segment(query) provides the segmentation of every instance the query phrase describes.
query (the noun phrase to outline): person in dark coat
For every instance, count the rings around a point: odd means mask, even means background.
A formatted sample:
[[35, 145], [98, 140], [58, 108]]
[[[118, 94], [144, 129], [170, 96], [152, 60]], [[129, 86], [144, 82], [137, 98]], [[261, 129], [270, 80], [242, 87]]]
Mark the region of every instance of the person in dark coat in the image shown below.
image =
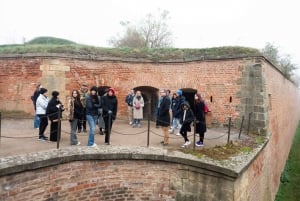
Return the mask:
[[100, 107], [101, 109], [101, 103], [97, 93], [98, 89], [96, 86], [94, 86], [90, 89], [90, 93], [86, 98], [86, 119], [89, 125], [90, 130], [89, 131], [88, 141], [87, 146], [92, 147], [96, 147], [97, 145], [94, 141], [95, 128], [96, 128], [98, 116], [98, 111]]
[[107, 92], [107, 95], [102, 97], [102, 104], [103, 114], [103, 118], [105, 125], [105, 144], [109, 145], [110, 143], [109, 135], [110, 135], [112, 127], [113, 122], [116, 118], [117, 114], [118, 102], [117, 98], [115, 94], [115, 89], [113, 88], [109, 88]]
[[196, 124], [195, 133], [198, 133], [200, 137], [199, 141], [198, 141], [194, 144], [197, 146], [204, 146], [203, 141], [204, 143], [204, 135], [207, 130], [206, 124], [205, 113], [205, 109], [204, 111], [205, 105], [205, 103], [202, 98], [200, 93], [196, 93], [194, 97], [194, 112], [196, 120]]
[[55, 142], [58, 140], [58, 133], [60, 132], [58, 126], [59, 121], [62, 117], [62, 113], [64, 110], [64, 106], [60, 100], [59, 99], [59, 92], [57, 91], [53, 91], [52, 93], [52, 97], [48, 104], [46, 111], [46, 113], [51, 123], [50, 126], [50, 141]]
[[164, 140], [160, 143], [165, 146], [168, 145], [169, 141], [169, 134], [168, 129], [170, 125], [170, 111], [169, 113], [171, 101], [169, 97], [166, 96], [167, 92], [166, 90], [161, 90], [160, 93], [161, 94], [160, 103], [158, 110], [157, 123], [158, 126], [161, 126], [164, 134]]
[[181, 146], [184, 147], [189, 146], [190, 142], [187, 136], [187, 132], [190, 132], [191, 130], [191, 126], [190, 126], [193, 121], [194, 121], [195, 117], [192, 110], [191, 109], [189, 104], [186, 100], [182, 105], [181, 103], [181, 108], [183, 112], [182, 113], [180, 120], [181, 125], [182, 125], [180, 129], [180, 133], [184, 139], [185, 143]]

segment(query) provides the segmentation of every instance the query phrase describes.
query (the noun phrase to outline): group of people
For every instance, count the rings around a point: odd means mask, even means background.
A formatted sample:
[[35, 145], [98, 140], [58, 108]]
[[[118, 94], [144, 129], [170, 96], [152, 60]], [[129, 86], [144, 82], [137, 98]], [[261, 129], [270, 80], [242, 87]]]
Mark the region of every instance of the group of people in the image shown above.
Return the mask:
[[170, 90], [160, 90], [160, 97], [157, 110], [157, 125], [161, 127], [163, 131], [164, 135], [164, 140], [160, 143], [165, 146], [169, 144], [169, 133], [174, 133], [175, 129], [178, 129], [178, 133], [175, 135], [180, 135], [184, 138], [184, 143], [181, 147], [187, 147], [191, 143], [187, 136], [187, 132], [190, 132], [192, 123], [194, 123], [195, 133], [199, 134], [199, 140], [194, 144], [197, 146], [204, 146], [204, 135], [207, 129], [206, 128], [205, 111], [206, 106], [204, 101], [199, 92], [194, 95], [194, 105], [193, 110], [190, 106], [189, 102], [185, 98], [181, 90], [177, 90], [177, 92], [172, 94], [172, 97], [170, 97]]
[[[183, 95], [182, 90], [178, 90], [170, 96], [170, 90], [162, 89], [160, 92], [160, 97], [157, 105], [156, 116], [156, 126], [162, 128], [164, 135], [164, 140], [160, 142], [163, 146], [167, 146], [169, 143], [169, 134], [173, 134], [177, 128], [178, 132], [175, 134], [183, 137], [184, 141], [183, 148], [191, 144], [186, 133], [191, 131], [191, 124], [194, 123], [195, 133], [199, 134], [199, 140], [194, 144], [197, 146], [204, 146], [204, 135], [206, 131], [206, 122], [205, 115], [207, 111], [207, 106], [204, 101], [200, 93], [195, 93], [194, 98], [193, 107], [191, 108], [190, 104]], [[143, 119], [143, 113], [144, 101], [140, 91], [136, 91], [136, 94], [132, 88], [127, 96], [126, 95], [125, 101], [128, 106], [128, 116], [129, 124], [133, 127], [141, 127], [141, 119]]]
[[[86, 122], [88, 122], [89, 128], [89, 132], [87, 146], [94, 147], [98, 145], [95, 142], [94, 137], [96, 126], [99, 123], [100, 130], [105, 134], [105, 145], [110, 143], [109, 135], [114, 120], [116, 119], [118, 104], [114, 88], [108, 88], [103, 96], [98, 95], [98, 88], [95, 86], [91, 87], [90, 91], [88, 92], [87, 84], [83, 83], [79, 91], [76, 89], [72, 90], [70, 99], [68, 101], [67, 112], [67, 116], [70, 123], [70, 145], [81, 145], [77, 138], [76, 132], [87, 132], [86, 126]], [[59, 98], [59, 91], [52, 91], [52, 98], [49, 100], [47, 96], [48, 89], [42, 87], [39, 82], [35, 91], [32, 97], [31, 97], [34, 104], [35, 111], [34, 128], [39, 128], [39, 140], [44, 141], [49, 139], [44, 133], [48, 125], [48, 118], [51, 122], [50, 131], [50, 141], [56, 142], [58, 139], [59, 130], [58, 123], [62, 116], [62, 112], [66, 109]]]
[[[67, 112], [67, 116], [70, 123], [70, 145], [80, 145], [76, 134], [80, 132], [87, 132], [86, 125], [88, 121], [89, 130], [87, 146], [93, 147], [97, 146], [94, 139], [95, 132], [97, 123], [100, 129], [100, 134], [105, 135], [105, 144], [110, 144], [110, 133], [113, 123], [117, 116], [118, 102], [114, 88], [108, 88], [102, 96], [98, 93], [98, 88], [95, 86], [91, 87], [89, 92], [87, 83], [83, 83], [79, 91], [76, 89], [72, 90], [70, 99], [68, 101]], [[207, 112], [207, 107], [200, 93], [196, 93], [194, 97], [193, 108], [183, 95], [182, 90], [178, 90], [170, 96], [170, 90], [161, 89], [160, 96], [157, 107], [156, 118], [156, 122], [157, 126], [162, 128], [164, 135], [164, 140], [160, 143], [165, 146], [169, 144], [169, 134], [173, 134], [177, 128], [178, 131], [176, 135], [182, 136], [184, 140], [183, 148], [191, 144], [186, 133], [191, 131], [191, 125], [193, 122], [195, 133], [199, 134], [199, 140], [194, 144], [197, 146], [203, 146], [204, 136], [206, 129], [205, 113]], [[66, 109], [59, 98], [59, 91], [52, 91], [52, 97], [49, 101], [47, 94], [48, 90], [39, 83], [32, 97], [35, 109], [34, 128], [39, 128], [39, 140], [45, 141], [49, 138], [44, 134], [48, 124], [49, 119], [51, 123], [50, 128], [50, 141], [57, 142], [59, 129], [58, 123], [62, 116], [62, 112]], [[141, 128], [141, 121], [143, 118], [143, 110], [145, 103], [142, 94], [139, 90], [135, 92], [132, 88], [125, 99], [128, 109], [128, 114], [129, 124], [133, 127]]]

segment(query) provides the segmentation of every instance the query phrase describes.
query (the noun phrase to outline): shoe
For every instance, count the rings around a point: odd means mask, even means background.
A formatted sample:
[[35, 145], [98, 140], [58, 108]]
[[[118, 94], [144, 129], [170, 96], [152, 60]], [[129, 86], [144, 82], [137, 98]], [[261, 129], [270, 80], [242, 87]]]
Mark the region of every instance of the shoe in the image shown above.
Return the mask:
[[97, 144], [95, 143], [92, 145], [88, 145], [89, 147], [93, 147], [93, 148], [97, 146]]
[[141, 124], [138, 124], [138, 128], [141, 128]]
[[81, 133], [81, 130], [78, 130], [77, 133]]
[[132, 124], [132, 127], [135, 128], [136, 126], [136, 124]]
[[186, 147], [189, 145], [190, 145], [191, 142], [190, 141], [186, 141], [181, 147], [185, 148]]
[[85, 129], [83, 129], [83, 132], [86, 133], [88, 131]]
[[110, 145], [110, 143], [106, 142], [105, 143], [106, 145]]
[[130, 120], [129, 125], [132, 125], [132, 121], [131, 122]]
[[41, 136], [37, 139], [40, 141], [47, 141], [49, 139], [44, 136]]
[[201, 146], [204, 146], [203, 142], [202, 142], [199, 141], [194, 144], [199, 147]]
[[79, 146], [81, 143], [78, 141], [76, 145]]
[[172, 132], [173, 132], [173, 128], [172, 127], [167, 131]]
[[174, 133], [174, 130], [170, 129], [169, 128], [169, 133], [172, 134]]
[[175, 134], [178, 136], [181, 136], [181, 134], [179, 133]]

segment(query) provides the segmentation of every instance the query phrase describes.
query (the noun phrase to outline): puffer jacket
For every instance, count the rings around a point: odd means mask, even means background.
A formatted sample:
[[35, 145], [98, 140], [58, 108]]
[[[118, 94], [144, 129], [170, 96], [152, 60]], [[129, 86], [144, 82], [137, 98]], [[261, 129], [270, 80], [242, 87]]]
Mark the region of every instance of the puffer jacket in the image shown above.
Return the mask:
[[42, 94], [41, 93], [37, 99], [36, 104], [36, 114], [38, 115], [42, 115], [46, 114], [46, 109], [48, 105], [49, 100], [48, 99], [45, 95]]

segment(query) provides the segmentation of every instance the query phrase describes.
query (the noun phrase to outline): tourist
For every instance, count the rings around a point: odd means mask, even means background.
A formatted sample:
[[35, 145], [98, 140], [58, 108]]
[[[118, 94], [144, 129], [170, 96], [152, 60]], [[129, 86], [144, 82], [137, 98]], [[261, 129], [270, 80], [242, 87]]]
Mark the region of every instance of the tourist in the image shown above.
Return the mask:
[[46, 113], [51, 123], [50, 126], [50, 141], [55, 142], [58, 140], [60, 131], [59, 122], [60, 121], [62, 117], [62, 113], [64, 110], [64, 106], [60, 100], [59, 99], [59, 92], [57, 91], [53, 91], [52, 93], [52, 97], [49, 102], [47, 106]]
[[88, 94], [86, 97], [86, 119], [89, 125], [90, 131], [89, 129], [88, 141], [87, 146], [92, 147], [96, 147], [97, 145], [94, 141], [94, 137], [96, 125], [97, 123], [98, 114], [98, 110], [101, 106], [101, 103], [98, 97], [97, 91], [98, 91], [97, 87], [95, 86], [93, 86], [90, 90], [89, 96]]
[[198, 139], [200, 140], [195, 143], [196, 146], [204, 146], [204, 135], [207, 130], [206, 124], [205, 113], [205, 103], [200, 93], [196, 93], [194, 97], [194, 112], [196, 120], [195, 129], [195, 133], [198, 133], [200, 138]]
[[144, 100], [141, 94], [141, 91], [137, 91], [135, 97], [134, 95], [133, 104], [133, 117], [134, 121], [133, 123], [133, 127], [136, 127], [140, 128], [141, 126], [141, 121], [143, 118], [143, 114]]
[[83, 107], [80, 98], [80, 92], [77, 90], [73, 90], [71, 94], [71, 97], [68, 103], [68, 117], [70, 124], [71, 131], [70, 138], [70, 144], [73, 145], [80, 145], [80, 143], [77, 138], [76, 132], [78, 123], [78, 121], [82, 119], [83, 113]]
[[191, 131], [191, 124], [194, 120], [195, 118], [193, 112], [190, 107], [189, 103], [186, 100], [181, 106], [182, 112], [183, 110], [180, 121], [181, 124], [180, 133], [184, 139], [185, 143], [181, 146], [183, 147], [187, 147], [191, 143], [188, 138], [186, 133]]
[[133, 122], [133, 99], [135, 95], [134, 91], [132, 88], [127, 96], [126, 95], [125, 102], [127, 103], [128, 111], [128, 119], [130, 126]]
[[176, 94], [174, 95], [175, 99], [173, 100], [172, 107], [173, 119], [171, 129], [169, 131], [170, 133], [174, 133], [175, 129], [178, 129], [178, 131], [176, 135], [180, 136], [180, 133], [179, 133], [181, 126], [180, 121], [181, 115], [182, 117], [182, 112], [181, 105], [185, 102], [185, 98], [182, 94], [182, 92], [181, 90], [177, 90]]
[[118, 106], [118, 102], [117, 98], [115, 94], [116, 93], [114, 88], [109, 88], [107, 92], [107, 95], [102, 97], [103, 118], [104, 119], [105, 127], [105, 144], [109, 145], [110, 143], [110, 135], [113, 123], [114, 120], [116, 119]]
[[39, 81], [36, 86], [36, 88], [32, 96], [31, 97], [32, 102], [33, 102], [35, 114], [34, 117], [34, 127], [35, 129], [39, 129], [40, 120], [37, 114], [36, 113], [36, 104], [37, 98], [38, 98], [40, 94], [40, 90], [42, 87], [41, 83]]
[[36, 113], [38, 116], [40, 120], [39, 131], [39, 136], [38, 140], [43, 141], [48, 140], [48, 137], [45, 136], [45, 131], [48, 125], [48, 118], [46, 114], [46, 110], [48, 103], [47, 93], [47, 89], [43, 88], [40, 89], [40, 94], [38, 98], [37, 97], [36, 106]]
[[158, 126], [161, 126], [162, 129], [164, 134], [164, 139], [165, 140], [161, 141], [161, 144], [165, 146], [169, 144], [169, 135], [168, 128], [170, 125], [170, 115], [169, 111], [171, 102], [169, 98], [166, 96], [167, 92], [166, 90], [162, 90], [160, 91], [161, 99], [160, 97], [160, 102], [158, 110], [157, 123]]
[[86, 98], [88, 94], [88, 87], [87, 83], [83, 82], [85, 83], [82, 83], [80, 90], [80, 98], [83, 108], [83, 114], [81, 118], [82, 119], [79, 119], [77, 124], [78, 128], [78, 133], [81, 133], [83, 131], [85, 133], [87, 132], [86, 127]]

